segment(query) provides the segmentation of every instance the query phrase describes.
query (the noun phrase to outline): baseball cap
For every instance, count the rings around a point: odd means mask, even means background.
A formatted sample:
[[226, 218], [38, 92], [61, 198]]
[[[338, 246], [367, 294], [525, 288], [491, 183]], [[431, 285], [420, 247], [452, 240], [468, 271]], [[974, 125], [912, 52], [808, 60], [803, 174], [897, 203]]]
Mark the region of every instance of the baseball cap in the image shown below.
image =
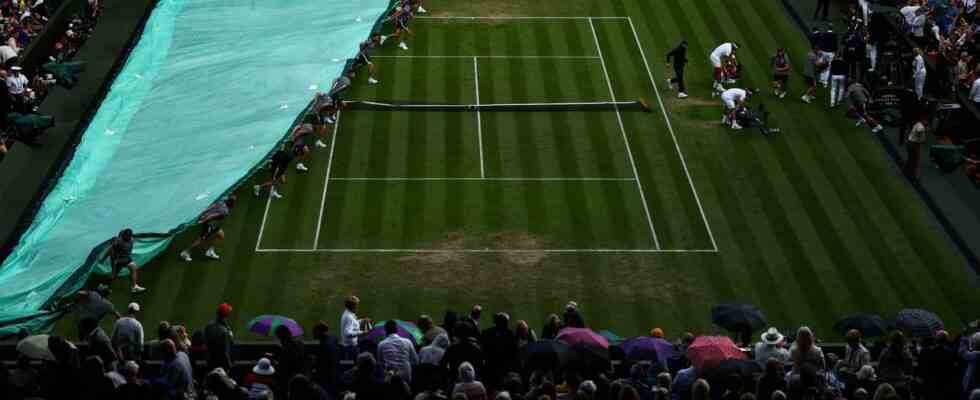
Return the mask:
[[223, 303], [218, 306], [217, 311], [217, 312], [220, 316], [225, 317], [229, 316], [233, 309], [233, 308], [230, 304], [226, 303]]
[[135, 302], [130, 302], [127, 308], [130, 312], [136, 313], [134, 312], [139, 312], [141, 308], [139, 304]]

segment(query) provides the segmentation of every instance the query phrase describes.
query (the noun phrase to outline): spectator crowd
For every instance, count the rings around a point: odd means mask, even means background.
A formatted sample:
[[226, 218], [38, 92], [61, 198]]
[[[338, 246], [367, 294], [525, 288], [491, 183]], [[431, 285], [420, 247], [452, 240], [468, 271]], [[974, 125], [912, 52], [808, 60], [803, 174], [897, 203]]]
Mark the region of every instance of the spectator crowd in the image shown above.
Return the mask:
[[[105, 286], [96, 290], [78, 292], [75, 306], [79, 317], [79, 339], [88, 344], [83, 348], [55, 335], [46, 339], [51, 356], [40, 362], [23, 353], [14, 363], [0, 363], [0, 394], [6, 399], [344, 399], [558, 400], [667, 400], [898, 399], [980, 400], [980, 336], [976, 322], [958, 335], [939, 329], [931, 333], [892, 331], [885, 339], [869, 345], [858, 328], [847, 330], [844, 348], [822, 348], [813, 331], [801, 326], [790, 339], [771, 326], [752, 341], [741, 341], [736, 364], [701, 364], [698, 346], [703, 337], [684, 332], [668, 343], [664, 329], [652, 328], [648, 338], [665, 342], [669, 348], [644, 356], [628, 350], [633, 337], [622, 344], [573, 345], [574, 350], [589, 354], [545, 363], [543, 348], [560, 348], [573, 341], [567, 332], [588, 330], [585, 316], [578, 304], [570, 300], [560, 313], [549, 316], [540, 331], [502, 311], [487, 318], [479, 304], [463, 315], [448, 310], [439, 325], [428, 314], [417, 317], [418, 338], [403, 333], [394, 319], [383, 323], [383, 335], [370, 337], [371, 319], [357, 317], [360, 298], [347, 297], [336, 336], [324, 320], [312, 327], [313, 344], [304, 344], [302, 336], [280, 324], [271, 331], [277, 343], [244, 359], [228, 322], [234, 310], [228, 303], [217, 306], [212, 322], [192, 332], [183, 326], [160, 321], [154, 338], [144, 337], [140, 304], [130, 303], [124, 315], [115, 311]], [[100, 320], [115, 317], [112, 331], [103, 329]], [[22, 340], [30, 341], [29, 333], [22, 332]]]

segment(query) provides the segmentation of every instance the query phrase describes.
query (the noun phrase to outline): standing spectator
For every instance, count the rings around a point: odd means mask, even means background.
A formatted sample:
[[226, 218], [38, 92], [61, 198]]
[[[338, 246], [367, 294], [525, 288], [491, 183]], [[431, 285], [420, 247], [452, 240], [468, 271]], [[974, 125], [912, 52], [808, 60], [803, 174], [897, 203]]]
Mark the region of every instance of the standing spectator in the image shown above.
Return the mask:
[[358, 355], [354, 368], [346, 372], [344, 381], [348, 382], [348, 386], [351, 392], [356, 393], [357, 399], [382, 400], [382, 391], [384, 380], [376, 372], [377, 364], [374, 356], [366, 352]]
[[301, 339], [295, 338], [287, 326], [281, 325], [275, 329], [274, 334], [280, 345], [280, 347], [277, 357], [279, 368], [279, 380], [283, 382], [288, 382], [294, 375], [301, 374], [306, 375], [308, 372], [307, 359], [304, 345]]
[[688, 61], [686, 53], [687, 53], [688, 42], [686, 40], [682, 40], [679, 45], [669, 52], [666, 56], [666, 62], [668, 67], [672, 66], [674, 71], [674, 78], [668, 79], [668, 87], [671, 87], [676, 84], [678, 92], [678, 98], [687, 98], [686, 87], [684, 77], [684, 70]]
[[448, 334], [444, 328], [435, 325], [431, 317], [427, 314], [422, 314], [417, 321], [417, 325], [423, 335], [423, 341], [422, 345], [430, 345], [436, 337], [442, 334]]
[[830, 0], [816, 0], [816, 7], [813, 15], [813, 19], [817, 21], [818, 17], [824, 21], [828, 21], [828, 16], [830, 4]]
[[111, 239], [110, 246], [106, 255], [110, 260], [112, 267], [112, 278], [114, 281], [123, 268], [130, 270], [131, 293], [136, 294], [144, 292], [146, 289], [138, 285], [138, 267], [133, 260], [132, 254], [134, 243], [133, 231], [128, 228], [121, 230], [117, 236]]
[[458, 333], [453, 342], [446, 350], [440, 364], [440, 371], [448, 371], [455, 372], [463, 362], [468, 362], [482, 374], [485, 363], [485, 353], [478, 339], [467, 330], [468, 323], [460, 321], [455, 331]]
[[12, 66], [6, 79], [6, 83], [9, 94], [14, 103], [16, 110], [22, 113], [26, 112], [27, 94], [27, 90], [30, 83], [28, 79], [22, 72], [22, 68], [19, 66]]
[[962, 382], [964, 393], [968, 393], [980, 388], [980, 370], [978, 370], [980, 362], [980, 331], [969, 337], [962, 337], [958, 352], [960, 356], [965, 362], [967, 366]]
[[775, 359], [784, 364], [789, 362], [790, 358], [790, 354], [788, 350], [782, 346], [784, 338], [775, 327], [770, 327], [761, 337], [761, 341], [757, 343], [754, 348], [755, 357], [755, 361], [762, 366], [768, 365], [770, 359]]
[[691, 396], [692, 387], [694, 383], [698, 378], [698, 372], [692, 365], [678, 371], [671, 385], [672, 400], [689, 400]]
[[331, 393], [336, 393], [341, 349], [337, 337], [329, 334], [329, 327], [324, 321], [320, 321], [313, 327], [313, 336], [318, 342], [315, 353], [316, 359], [315, 371], [316, 381], [325, 389]]
[[557, 335], [561, 328], [561, 321], [559, 317], [555, 314], [550, 314], [547, 319], [545, 324], [542, 329], [541, 339], [551, 340], [555, 339]]
[[[828, 66], [829, 66], [836, 57], [839, 45], [837, 34], [833, 30], [833, 26], [829, 24], [827, 30], [821, 33], [819, 39], [821, 52], [820, 57], [825, 60]], [[830, 69], [824, 69], [820, 76], [820, 81], [823, 86], [827, 87], [829, 83], [830, 73]]]
[[788, 82], [792, 67], [788, 56], [785, 52], [783, 48], [778, 48], [775, 55], [770, 60], [770, 65], [773, 77], [772, 85], [774, 90], [774, 94], [780, 98], [784, 98], [787, 94]]
[[518, 320], [516, 324], [515, 331], [515, 336], [517, 341], [518, 349], [522, 348], [528, 344], [532, 343], [537, 341], [537, 337], [533, 329], [530, 328], [525, 320]]
[[142, 352], [144, 341], [144, 330], [136, 315], [140, 312], [140, 304], [133, 302], [128, 305], [126, 315], [115, 322], [112, 333], [112, 344], [120, 359], [138, 361], [142, 359]]
[[565, 305], [565, 310], [562, 316], [562, 327], [585, 328], [586, 324], [583, 316], [579, 309], [578, 304], [574, 301], [570, 301]]
[[12, 46], [9, 42], [0, 43], [0, 62], [1, 66], [5, 67], [9, 65], [13, 64], [17, 62], [18, 53], [18, 49]]
[[347, 297], [344, 304], [345, 308], [341, 315], [340, 326], [341, 334], [340, 343], [344, 360], [352, 360], [358, 355], [358, 338], [365, 333], [361, 329], [361, 323], [369, 319], [358, 319], [356, 312], [360, 301], [357, 296], [352, 295]]
[[481, 382], [476, 380], [476, 375], [474, 367], [468, 362], [462, 362], [458, 368], [458, 382], [453, 388], [452, 393], [454, 396], [458, 393], [464, 394], [467, 400], [487, 400], [487, 390]]
[[113, 369], [117, 356], [109, 337], [94, 319], [85, 319], [80, 323], [86, 333], [84, 337], [89, 342], [89, 354], [97, 356], [101, 359], [101, 364], [106, 368]]
[[170, 392], [177, 398], [184, 398], [195, 393], [192, 368], [188, 357], [186, 353], [178, 351], [173, 341], [168, 338], [162, 342], [164, 352], [163, 363], [160, 371], [162, 380], [167, 384]]
[[427, 364], [437, 366], [439, 365], [446, 351], [450, 344], [449, 337], [443, 334], [436, 337], [431, 344], [422, 348], [419, 353], [419, 364]]
[[846, 334], [846, 344], [844, 356], [840, 363], [839, 370], [846, 382], [850, 382], [854, 379], [857, 372], [865, 365], [870, 365], [870, 353], [861, 340], [861, 332], [855, 329], [851, 329]]
[[92, 319], [97, 323], [108, 314], [114, 315], [118, 320], [121, 316], [115, 309], [114, 304], [107, 299], [112, 292], [106, 284], [101, 284], [94, 290], [82, 290], [76, 293], [75, 298], [75, 308], [78, 313], [79, 322], [78, 331], [78, 336], [81, 340], [88, 332], [82, 328], [81, 322], [87, 319]]
[[704, 379], [697, 379], [692, 386], [691, 391], [691, 400], [711, 400], [711, 389], [709, 383]]
[[803, 326], [798, 329], [796, 339], [791, 348], [792, 372], [795, 375], [799, 375], [805, 368], [817, 372], [825, 370], [825, 362], [823, 353], [820, 347], [815, 344], [815, 338], [813, 333], [809, 327]]
[[959, 395], [961, 379], [957, 370], [957, 363], [959, 359], [955, 342], [950, 340], [949, 333], [941, 330], [933, 337], [928, 337], [923, 340], [922, 347], [918, 357], [917, 374], [922, 380], [921, 392], [926, 400], [954, 399]]
[[915, 50], [916, 55], [913, 61], [912, 69], [913, 71], [914, 88], [917, 99], [921, 101], [923, 97], [924, 86], [927, 74], [923, 53], [923, 49], [920, 47], [916, 47]]
[[477, 304], [472, 307], [470, 313], [468, 317], [463, 320], [466, 321], [471, 325], [474, 330], [474, 334], [479, 332], [479, 324], [482, 313], [482, 305]]
[[881, 352], [878, 362], [878, 372], [880, 380], [890, 384], [898, 389], [903, 391], [907, 390], [907, 382], [912, 373], [913, 366], [915, 361], [911, 353], [908, 348], [905, 336], [901, 331], [896, 331], [891, 334], [887, 347]]
[[387, 371], [393, 371], [399, 375], [405, 382], [410, 382], [412, 377], [412, 365], [419, 364], [419, 358], [414, 346], [410, 340], [401, 337], [397, 334], [398, 328], [397, 323], [393, 320], [389, 320], [385, 322], [384, 327], [386, 338], [379, 343], [378, 348], [378, 361], [383, 369]]
[[926, 140], [926, 135], [928, 128], [928, 114], [922, 113], [917, 121], [912, 127], [907, 138], [907, 157], [904, 169], [905, 175], [910, 178], [916, 178], [917, 174], [918, 166], [921, 155], [921, 149], [922, 145]]
[[222, 303], [216, 310], [216, 318], [207, 325], [204, 330], [204, 337], [208, 353], [207, 358], [208, 371], [217, 368], [222, 368], [226, 371], [230, 371], [232, 363], [231, 354], [234, 343], [233, 338], [233, 333], [228, 326], [227, 320], [233, 309], [232, 306], [226, 303]]
[[830, 98], [830, 107], [834, 108], [840, 105], [845, 96], [846, 88], [846, 84], [850, 67], [844, 57], [834, 57], [830, 65], [830, 87], [831, 91]]
[[493, 316], [494, 326], [482, 331], [481, 342], [487, 357], [487, 370], [484, 376], [484, 380], [488, 381], [490, 385], [496, 386], [508, 372], [516, 371], [518, 367], [518, 350], [516, 337], [509, 327], [509, 316], [505, 313], [498, 313]]

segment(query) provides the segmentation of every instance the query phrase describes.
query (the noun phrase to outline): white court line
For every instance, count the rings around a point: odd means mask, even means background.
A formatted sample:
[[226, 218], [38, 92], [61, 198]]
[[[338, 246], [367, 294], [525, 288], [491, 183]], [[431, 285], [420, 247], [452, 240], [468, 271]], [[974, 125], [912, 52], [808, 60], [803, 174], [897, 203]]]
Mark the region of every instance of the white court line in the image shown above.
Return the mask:
[[694, 196], [704, 224], [708, 233], [712, 244], [712, 248], [717, 251], [717, 244], [700, 199], [687, 165], [666, 110], [657, 85], [648, 62], [637, 32], [632, 20], [630, 16], [628, 20], [631, 28], [638, 48], [644, 63], [650, 82], [654, 89], [659, 104], [676, 150], [679, 156], [684, 171]]
[[[652, 220], [645, 196], [644, 190], [641, 182], [639, 176], [634, 158], [632, 153], [630, 144], [618, 106], [615, 106], [617, 119], [624, 141], [628, 156], [633, 170], [634, 178], [638, 188], [647, 220], [653, 239], [656, 250], [661, 248]], [[594, 38], [596, 47], [611, 99], [615, 104], [616, 100], [615, 95], [604, 59], [603, 54], [592, 18], [588, 20]]]
[[414, 19], [425, 20], [511, 20], [587, 20], [597, 19], [601, 20], [606, 19], [614, 19], [625, 20], [629, 17], [613, 16], [532, 16], [418, 16]]
[[[618, 106], [637, 105], [638, 101], [616, 101], [614, 98], [613, 101], [573, 102], [557, 102], [545, 103], [541, 102], [521, 103], [500, 103], [478, 104], [482, 109], [496, 108], [517, 107], [522, 106], [526, 107], [575, 106], [587, 106], [610, 105], [616, 106], [618, 112]], [[378, 106], [421, 109], [434, 108], [475, 109], [476, 105], [458, 104], [398, 104], [367, 100], [350, 100], [345, 103], [355, 103]]]
[[330, 180], [337, 181], [368, 182], [405, 182], [422, 181], [426, 182], [435, 181], [490, 181], [513, 182], [627, 182], [634, 181], [634, 178], [608, 178], [594, 177], [596, 178], [584, 177], [577, 178], [571, 177], [540, 177], [538, 178], [530, 177], [444, 177], [335, 177]]
[[603, 248], [581, 249], [562, 249], [558, 248], [546, 249], [493, 249], [489, 248], [479, 249], [466, 248], [462, 249], [411, 249], [389, 248], [329, 248], [325, 249], [258, 249], [257, 253], [717, 253], [716, 249], [619, 249]]
[[338, 110], [336, 119], [334, 125], [328, 162], [325, 180], [321, 200], [313, 245], [313, 249], [317, 249], [320, 234], [321, 226], [326, 205], [325, 202], [329, 184], [336, 140], [339, 130], [341, 115], [341, 111]]
[[380, 55], [370, 56], [376, 59], [466, 59], [470, 58], [487, 59], [598, 59], [598, 56], [532, 56], [491, 55], [477, 56], [455, 55], [390, 55], [382, 56]]
[[[486, 178], [484, 162], [481, 113], [478, 107], [476, 111], [476, 116], [478, 140], [480, 164], [480, 168], [481, 178]], [[480, 102], [479, 76], [478, 69], [478, 59], [473, 56], [474, 79], [475, 81], [474, 89], [475, 87], [475, 97], [476, 105], [479, 106]]]
[[271, 193], [267, 198], [267, 203], [266, 203], [260, 228], [257, 238], [255, 249], [256, 253], [260, 251], [260, 245], [263, 235], [269, 211], [271, 204]]

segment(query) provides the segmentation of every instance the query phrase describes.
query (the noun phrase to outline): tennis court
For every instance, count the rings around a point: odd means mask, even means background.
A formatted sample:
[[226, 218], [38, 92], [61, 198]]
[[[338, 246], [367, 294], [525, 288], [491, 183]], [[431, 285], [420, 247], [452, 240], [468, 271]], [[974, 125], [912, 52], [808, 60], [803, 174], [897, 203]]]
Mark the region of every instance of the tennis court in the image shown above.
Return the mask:
[[[323, 181], [320, 204], [304, 204], [297, 211], [289, 198], [311, 195], [308, 185], [288, 185], [280, 190], [287, 198], [268, 201], [256, 247], [257, 252], [549, 251], [554, 252], [713, 252], [717, 250], [680, 148], [660, 106], [660, 96], [631, 18], [474, 18], [419, 18], [419, 29], [424, 30], [408, 52], [390, 51], [375, 58], [381, 79], [410, 80], [409, 84], [370, 86], [361, 81], [350, 98], [381, 101], [394, 100], [424, 104], [567, 106], [571, 111], [352, 111], [342, 114], [329, 139], [329, 146], [315, 153], [310, 174], [296, 179]], [[601, 111], [587, 108], [590, 103], [649, 98], [651, 112], [626, 111], [614, 104]], [[437, 48], [425, 38], [438, 38], [479, 30], [484, 40], [454, 42], [455, 48]], [[503, 232], [527, 234], [536, 238], [526, 243], [506, 243], [493, 239]], [[601, 43], [614, 40], [631, 42], [631, 53], [606, 50]], [[511, 36], [543, 40], [515, 48], [506, 44]], [[671, 171], [681, 171], [684, 190], [673, 189]], [[431, 198], [445, 198], [446, 202], [431, 202]]]

